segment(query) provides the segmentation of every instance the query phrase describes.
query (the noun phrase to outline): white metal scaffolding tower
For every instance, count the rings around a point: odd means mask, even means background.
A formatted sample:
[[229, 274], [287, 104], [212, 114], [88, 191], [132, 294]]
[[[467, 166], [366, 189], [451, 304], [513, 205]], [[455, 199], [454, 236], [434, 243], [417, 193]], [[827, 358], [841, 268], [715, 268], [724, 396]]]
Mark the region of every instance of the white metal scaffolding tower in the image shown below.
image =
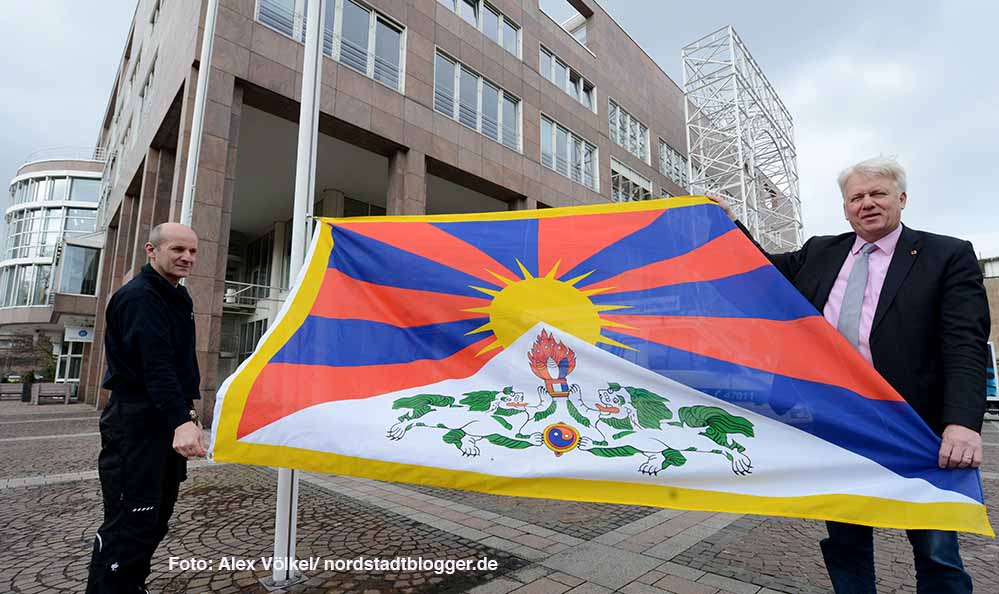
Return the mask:
[[717, 192], [727, 196], [735, 212], [761, 245], [768, 251], [781, 252], [801, 247], [802, 223], [792, 117], [732, 26], [726, 26], [684, 47], [682, 53], [690, 187], [693, 193]]

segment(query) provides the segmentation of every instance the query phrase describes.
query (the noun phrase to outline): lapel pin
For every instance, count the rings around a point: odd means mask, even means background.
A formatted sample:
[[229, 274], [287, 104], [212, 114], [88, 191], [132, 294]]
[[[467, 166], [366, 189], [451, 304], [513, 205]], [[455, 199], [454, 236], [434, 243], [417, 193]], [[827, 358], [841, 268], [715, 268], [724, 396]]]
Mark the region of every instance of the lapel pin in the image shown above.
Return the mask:
[[911, 249], [910, 255], [913, 256], [917, 255], [918, 251], [919, 250], [914, 249], [912, 251]]

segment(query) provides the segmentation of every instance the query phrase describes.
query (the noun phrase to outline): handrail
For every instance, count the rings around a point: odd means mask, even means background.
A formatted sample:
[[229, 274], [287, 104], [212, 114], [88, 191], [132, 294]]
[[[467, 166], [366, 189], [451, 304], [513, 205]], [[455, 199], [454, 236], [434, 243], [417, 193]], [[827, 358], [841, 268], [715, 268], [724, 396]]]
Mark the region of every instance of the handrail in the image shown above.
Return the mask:
[[22, 161], [21, 166], [31, 163], [42, 161], [59, 160], [71, 160], [105, 162], [107, 158], [106, 149], [103, 147], [62, 146], [64, 147], [52, 147], [39, 150], [32, 152]]

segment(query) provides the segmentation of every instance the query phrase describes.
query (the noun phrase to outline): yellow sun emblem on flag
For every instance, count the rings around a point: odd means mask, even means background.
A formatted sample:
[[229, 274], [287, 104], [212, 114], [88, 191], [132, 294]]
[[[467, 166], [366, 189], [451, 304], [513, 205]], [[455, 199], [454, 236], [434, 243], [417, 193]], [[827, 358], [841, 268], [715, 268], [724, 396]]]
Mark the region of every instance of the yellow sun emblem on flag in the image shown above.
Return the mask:
[[464, 311], [489, 314], [489, 322], [469, 332], [468, 335], [489, 331], [493, 332], [495, 339], [477, 354], [510, 345], [538, 323], [543, 322], [592, 344], [603, 343], [633, 350], [626, 345], [602, 335], [601, 330], [606, 327], [629, 327], [601, 318], [601, 312], [627, 308], [619, 305], [596, 305], [590, 300], [590, 296], [612, 289], [608, 287], [586, 290], [581, 290], [575, 286], [594, 271], [566, 280], [556, 278], [560, 261], [556, 262], [547, 274], [535, 278], [518, 259], [518, 263], [523, 279], [510, 279], [491, 271], [487, 271], [501, 282], [503, 288], [496, 290], [474, 286], [470, 287], [491, 296], [493, 301], [486, 307], [468, 309]]

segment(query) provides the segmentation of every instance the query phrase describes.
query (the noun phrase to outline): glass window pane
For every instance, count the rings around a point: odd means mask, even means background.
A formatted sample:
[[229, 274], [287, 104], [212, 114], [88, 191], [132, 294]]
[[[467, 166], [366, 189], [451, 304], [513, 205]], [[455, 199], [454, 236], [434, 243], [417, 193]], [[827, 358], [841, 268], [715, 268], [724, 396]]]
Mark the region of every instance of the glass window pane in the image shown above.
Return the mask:
[[50, 200], [50, 180], [46, 179], [36, 180], [36, 192], [35, 199], [40, 201], [43, 200]]
[[503, 105], [503, 144], [513, 150], [519, 150], [519, 126], [518, 107], [519, 101], [512, 97], [504, 94]]
[[546, 118], [542, 118], [541, 123], [541, 156], [542, 164], [550, 168], [554, 168], [553, 139], [553, 134], [552, 123]]
[[556, 59], [554, 65], [554, 75], [552, 82], [561, 88], [565, 89], [567, 77], [567, 71], [566, 66]]
[[66, 192], [68, 184], [67, 178], [53, 178], [51, 181], [51, 200], [64, 200], [66, 197]]
[[579, 91], [581, 79], [579, 74], [573, 71], [570, 71], [569, 86], [569, 94], [575, 99], [579, 100]]
[[518, 46], [519, 28], [517, 27], [508, 20], [504, 19], [503, 28], [503, 45], [506, 50], [514, 56], [518, 56]]
[[477, 18], [478, 8], [478, 0], [459, 0], [460, 15], [468, 22], [474, 26], [477, 26], [478, 22]]
[[454, 86], [455, 64], [441, 55], [437, 54], [436, 62], [435, 83], [435, 109], [440, 112], [450, 117], [454, 117]]
[[594, 166], [594, 154], [595, 150], [594, 147], [587, 145], [584, 151], [584, 159], [583, 168], [584, 184], [589, 187], [595, 189]]
[[469, 127], [477, 129], [478, 115], [478, 76], [463, 68], [462, 68], [460, 77], [459, 112], [459, 121]]
[[67, 210], [65, 230], [68, 232], [93, 232], [95, 229], [95, 211], [88, 209], [77, 209], [71, 208]]
[[259, 0], [258, 20], [280, 31], [289, 36], [293, 35], [294, 19], [294, 12], [295, 0]]
[[362, 73], [367, 73], [367, 67], [370, 17], [369, 11], [349, 0], [345, 0], [343, 12], [343, 25], [340, 61], [350, 67]]
[[32, 271], [30, 266], [19, 266], [17, 269], [17, 275], [15, 283], [17, 285], [16, 292], [16, 297], [14, 305], [28, 305], [30, 295], [29, 293]]
[[374, 79], [384, 83], [394, 89], [398, 89], [400, 78], [400, 64], [401, 32], [380, 19], [377, 22], [374, 74]]
[[332, 57], [333, 48], [334, 30], [336, 14], [336, 4], [335, 0], [327, 0], [325, 4], [324, 32], [323, 39], [323, 53]]
[[440, 3], [446, 6], [453, 11], [455, 10], [455, 0], [438, 0]]
[[580, 99], [584, 106], [592, 109], [593, 103], [593, 86], [588, 83], [584, 81], [582, 97]]
[[550, 54], [542, 48], [540, 51], [539, 64], [539, 69], [542, 76], [546, 79], [552, 79], [552, 74], [551, 69], [552, 63], [552, 59]]
[[556, 135], [556, 170], [564, 175], [568, 175], [568, 132], [563, 128], [557, 126]]
[[69, 368], [66, 379], [69, 380], [80, 380], [80, 374], [82, 359], [81, 357], [69, 357]]
[[487, 82], [483, 81], [482, 94], [482, 133], [493, 140], [499, 141], [499, 90], [495, 87]]
[[491, 8], [486, 5], [483, 15], [483, 32], [492, 40], [498, 44], [500, 41], [500, 16]]
[[35, 265], [35, 279], [31, 304], [34, 305], [43, 305], [47, 302], [48, 285], [50, 270], [50, 265]]
[[59, 292], [63, 293], [92, 295], [96, 293], [99, 250], [80, 246], [66, 245], [63, 254], [62, 268]]

